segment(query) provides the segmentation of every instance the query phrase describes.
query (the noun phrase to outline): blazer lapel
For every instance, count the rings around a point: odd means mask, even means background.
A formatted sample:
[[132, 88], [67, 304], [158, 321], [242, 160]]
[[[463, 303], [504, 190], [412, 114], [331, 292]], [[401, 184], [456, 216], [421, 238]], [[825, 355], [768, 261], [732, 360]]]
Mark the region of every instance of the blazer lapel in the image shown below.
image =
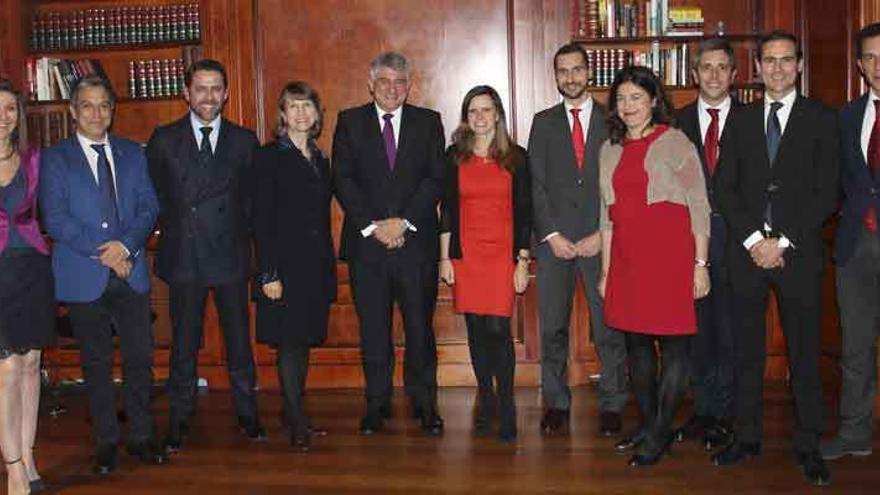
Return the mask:
[[[751, 141], [758, 147], [762, 150], [756, 154], [762, 158], [760, 165], [763, 170], [769, 170], [771, 166], [768, 153], [767, 153], [765, 124], [764, 121], [764, 106], [761, 102], [750, 107], [751, 114], [748, 119], [751, 123], [750, 127], [752, 135]], [[777, 152], [777, 159], [780, 153]], [[782, 146], [779, 147], [781, 151]]]
[[[595, 171], [589, 170], [587, 157], [589, 157], [592, 150], [596, 150], [596, 156], [598, 156], [598, 150], [602, 143], [603, 138], [600, 134], [599, 129], [604, 125], [603, 121], [605, 117], [594, 100], [591, 112], [585, 145], [584, 162], [579, 171], [580, 175], [585, 176], [589, 175], [593, 172], [598, 177], [598, 162], [596, 162], [596, 167]], [[573, 145], [570, 146], [572, 157], [574, 157]], [[566, 118], [566, 129], [568, 127]], [[569, 136], [572, 134], [569, 129]]]
[[117, 199], [117, 207], [119, 212], [120, 220], [125, 217], [127, 201], [131, 195], [128, 193], [129, 179], [128, 175], [129, 169], [126, 165], [126, 155], [122, 152], [117, 140], [113, 136], [109, 136], [109, 140], [113, 157], [115, 173], [115, 184]]
[[864, 154], [861, 147], [861, 132], [867, 105], [871, 103], [867, 94], [862, 97], [858, 105], [858, 111], [855, 113], [853, 122], [847, 124], [852, 126], [849, 133], [849, 142], [843, 144], [850, 149], [848, 152], [858, 157], [858, 170], [854, 172], [861, 176], [861, 182], [866, 183], [871, 183], [875, 181], [871, 174]]
[[[415, 124], [412, 119], [412, 109], [404, 103], [401, 114], [401, 120], [397, 145], [397, 153], [395, 163], [395, 169], [391, 172], [396, 172], [400, 164], [407, 163], [405, 158], [408, 154], [410, 146], [414, 139]], [[384, 150], [384, 140], [383, 143], [383, 152]]]
[[[574, 176], [579, 175], [579, 170], [572, 143], [572, 134], [564, 104], [561, 102], [553, 113], [552, 126], [552, 134], [562, 137], [561, 149], [563, 167]], [[590, 128], [592, 129], [592, 116]]]
[[[371, 149], [377, 160], [371, 160], [372, 163], [381, 164], [382, 172], [390, 174], [391, 170], [386, 151], [379, 124], [378, 116], [376, 112], [374, 103], [369, 103], [363, 107], [362, 123], [363, 125], [363, 135], [366, 139], [367, 149]], [[400, 142], [397, 145], [397, 164], [401, 164], [400, 155]], [[403, 129], [399, 129], [399, 142], [403, 136]], [[401, 116], [401, 128], [405, 117]]]
[[95, 192], [99, 192], [100, 189], [83, 150], [76, 136], [69, 138], [67, 149], [68, 161], [74, 174], [91, 189]]

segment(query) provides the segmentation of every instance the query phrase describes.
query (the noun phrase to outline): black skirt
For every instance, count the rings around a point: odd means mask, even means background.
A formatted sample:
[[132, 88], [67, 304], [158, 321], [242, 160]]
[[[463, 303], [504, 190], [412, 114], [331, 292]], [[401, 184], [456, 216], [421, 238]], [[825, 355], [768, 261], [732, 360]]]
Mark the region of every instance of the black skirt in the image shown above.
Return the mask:
[[12, 353], [22, 353], [54, 344], [56, 316], [55, 311], [54, 288], [50, 258], [31, 248], [7, 248], [0, 255], [0, 357], [5, 357]]

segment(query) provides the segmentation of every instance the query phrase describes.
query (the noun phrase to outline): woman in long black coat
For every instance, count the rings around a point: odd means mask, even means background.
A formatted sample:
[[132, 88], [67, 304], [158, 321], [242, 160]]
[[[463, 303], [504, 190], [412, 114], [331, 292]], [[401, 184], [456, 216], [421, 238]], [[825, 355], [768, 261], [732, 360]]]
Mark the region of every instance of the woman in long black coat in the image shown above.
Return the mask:
[[319, 95], [305, 82], [291, 82], [284, 87], [278, 100], [279, 113], [276, 140], [262, 147], [257, 154], [254, 205], [255, 239], [258, 268], [257, 285], [257, 341], [277, 348], [277, 369], [283, 394], [285, 417], [289, 423], [291, 444], [303, 451], [308, 451], [312, 436], [323, 432], [312, 428], [303, 410], [302, 397], [307, 374], [310, 347], [319, 345], [326, 339], [330, 305], [336, 296], [335, 260], [330, 229], [330, 202], [332, 194], [329, 160], [314, 142], [321, 130], [323, 118]]

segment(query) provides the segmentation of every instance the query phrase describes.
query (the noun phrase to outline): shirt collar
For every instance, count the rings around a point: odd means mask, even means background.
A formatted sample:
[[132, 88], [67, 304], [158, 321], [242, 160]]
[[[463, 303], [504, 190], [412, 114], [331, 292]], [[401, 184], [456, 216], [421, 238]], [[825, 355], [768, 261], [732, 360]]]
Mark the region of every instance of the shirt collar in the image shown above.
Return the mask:
[[109, 134], [105, 134], [104, 138], [102, 140], [98, 141], [93, 140], [83, 135], [79, 132], [76, 132], [76, 136], [79, 143], [82, 148], [87, 149], [96, 144], [101, 145], [109, 145]]
[[374, 106], [378, 116], [380, 123], [383, 122], [383, 116], [389, 113], [393, 115], [392, 120], [398, 120], [402, 113], [403, 104], [392, 112], [388, 112], [382, 109], [378, 104], [374, 103]]
[[700, 112], [704, 112], [708, 113], [707, 110], [712, 108], [716, 108], [724, 112], [730, 108], [732, 100], [730, 96], [727, 96], [720, 105], [714, 106], [709, 105], [702, 97], [698, 97], [698, 108]]
[[579, 108], [583, 113], [581, 114], [585, 115], [591, 111], [593, 105], [593, 101], [592, 96], [588, 96], [586, 100], [582, 103], [580, 107], [572, 106], [567, 100], [563, 100], [565, 110], [567, 114], [570, 114], [570, 110]]
[[797, 90], [795, 89], [790, 92], [785, 96], [779, 100], [773, 100], [767, 94], [764, 99], [765, 103], [764, 104], [765, 107], [769, 107], [773, 103], [777, 101], [783, 105], [783, 107], [790, 107], [794, 102], [797, 96]]
[[190, 120], [192, 127], [197, 134], [201, 132], [201, 128], [209, 125], [212, 129], [212, 133], [218, 131], [221, 124], [222, 115], [218, 114], [218, 115], [214, 120], [207, 124], [202, 123], [195, 114], [194, 112], [190, 111]]

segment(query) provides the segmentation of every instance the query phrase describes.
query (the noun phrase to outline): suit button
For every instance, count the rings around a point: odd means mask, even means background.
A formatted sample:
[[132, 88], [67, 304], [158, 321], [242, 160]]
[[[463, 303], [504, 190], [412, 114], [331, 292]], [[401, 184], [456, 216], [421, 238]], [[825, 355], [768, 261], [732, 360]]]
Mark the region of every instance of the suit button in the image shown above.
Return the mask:
[[191, 212], [196, 212], [197, 208], [195, 207], [191, 207]]
[[577, 180], [577, 185], [579, 186], [583, 185], [583, 179], [579, 178]]
[[109, 226], [107, 222], [102, 222], [101, 224], [101, 228], [103, 229], [107, 229]]

